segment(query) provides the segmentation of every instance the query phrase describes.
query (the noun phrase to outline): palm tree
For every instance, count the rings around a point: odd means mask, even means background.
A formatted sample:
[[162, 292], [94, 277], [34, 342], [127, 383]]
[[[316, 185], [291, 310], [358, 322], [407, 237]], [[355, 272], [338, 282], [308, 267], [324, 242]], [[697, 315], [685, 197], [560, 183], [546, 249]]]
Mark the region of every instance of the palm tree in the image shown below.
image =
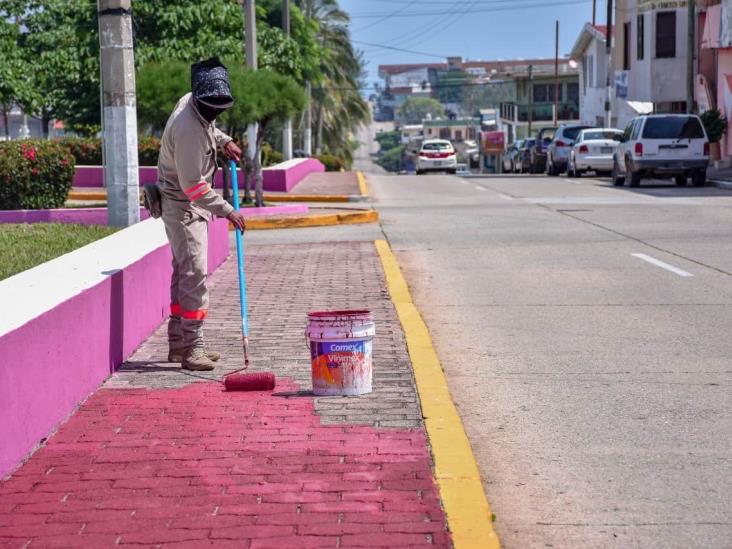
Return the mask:
[[313, 88], [313, 105], [315, 112], [314, 128], [316, 139], [316, 154], [325, 151], [343, 157], [350, 165], [354, 148], [350, 135], [361, 125], [369, 120], [370, 114], [368, 103], [361, 97], [359, 89], [364, 65], [361, 54], [354, 49], [350, 39], [349, 23], [350, 19], [347, 13], [339, 8], [338, 0], [299, 0], [300, 8], [318, 24], [317, 40], [325, 52], [321, 60], [320, 71], [323, 79]]

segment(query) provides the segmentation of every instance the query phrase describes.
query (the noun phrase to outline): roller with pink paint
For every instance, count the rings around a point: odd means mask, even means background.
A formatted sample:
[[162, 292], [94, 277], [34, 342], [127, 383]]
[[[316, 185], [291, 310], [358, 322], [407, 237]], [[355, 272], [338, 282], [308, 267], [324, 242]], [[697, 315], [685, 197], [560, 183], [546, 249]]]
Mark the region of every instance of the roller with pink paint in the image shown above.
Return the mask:
[[318, 396], [349, 396], [366, 394], [372, 392], [372, 347], [375, 330], [373, 316], [369, 310], [346, 310], [342, 311], [309, 312], [306, 336], [311, 353], [313, 393]]

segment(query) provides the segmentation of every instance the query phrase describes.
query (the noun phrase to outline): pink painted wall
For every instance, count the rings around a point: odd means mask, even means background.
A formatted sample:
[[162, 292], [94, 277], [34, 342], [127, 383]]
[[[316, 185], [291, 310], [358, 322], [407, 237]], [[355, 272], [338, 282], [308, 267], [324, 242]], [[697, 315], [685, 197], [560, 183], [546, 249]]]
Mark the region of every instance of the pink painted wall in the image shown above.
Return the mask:
[[[727, 76], [732, 76], [732, 48], [717, 49], [718, 55], [717, 100], [719, 109], [729, 120], [732, 115], [732, 95], [728, 87]], [[721, 154], [723, 159], [729, 159], [732, 155], [732, 137], [729, 132], [721, 141]]]
[[[114, 371], [155, 329], [169, 315], [169, 287], [171, 271], [171, 253], [167, 244], [154, 250], [122, 270], [109, 272], [106, 279], [0, 338], [0, 356], [13, 358], [0, 364], [0, 478], [13, 470], [22, 459]], [[213, 272], [228, 256], [229, 246], [228, 223], [224, 220], [215, 220], [209, 227], [209, 271]]]
[[[285, 168], [283, 163], [263, 169], [263, 187], [265, 191], [280, 192], [289, 192], [309, 174], [325, 171], [325, 167], [319, 160], [312, 158], [302, 159], [293, 166]], [[77, 166], [73, 182], [74, 187], [96, 188], [103, 187], [103, 166]], [[157, 182], [157, 167], [139, 167], [139, 179], [140, 185]], [[214, 187], [223, 188], [223, 174], [222, 170], [217, 170], [214, 179]], [[238, 169], [238, 180], [241, 187], [243, 187], [244, 178], [242, 170]]]

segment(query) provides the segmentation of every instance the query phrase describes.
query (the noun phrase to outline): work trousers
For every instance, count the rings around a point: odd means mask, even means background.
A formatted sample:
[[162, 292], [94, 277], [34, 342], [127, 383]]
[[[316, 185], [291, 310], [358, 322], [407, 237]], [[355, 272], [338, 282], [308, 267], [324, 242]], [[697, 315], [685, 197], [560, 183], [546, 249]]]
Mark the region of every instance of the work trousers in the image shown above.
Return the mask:
[[203, 323], [208, 313], [207, 264], [208, 221], [186, 207], [186, 204], [164, 198], [162, 212], [166, 233], [172, 249], [173, 261], [173, 270], [170, 289], [171, 303], [171, 315], [168, 326], [169, 350], [187, 352], [196, 348], [204, 348]]

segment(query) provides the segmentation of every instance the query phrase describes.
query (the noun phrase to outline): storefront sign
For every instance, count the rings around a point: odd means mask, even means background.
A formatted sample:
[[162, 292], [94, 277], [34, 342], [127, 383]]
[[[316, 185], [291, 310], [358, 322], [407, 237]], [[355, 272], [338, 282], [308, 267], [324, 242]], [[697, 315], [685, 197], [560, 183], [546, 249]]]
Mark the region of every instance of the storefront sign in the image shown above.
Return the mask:
[[501, 131], [484, 131], [480, 133], [481, 139], [481, 147], [484, 154], [502, 154], [505, 149], [505, 134]]
[[629, 71], [615, 71], [615, 94], [617, 98], [626, 99], [628, 96], [628, 87]]
[[637, 11], [640, 13], [655, 10], [666, 10], [683, 8], [687, 7], [687, 0], [638, 0], [637, 5]]

